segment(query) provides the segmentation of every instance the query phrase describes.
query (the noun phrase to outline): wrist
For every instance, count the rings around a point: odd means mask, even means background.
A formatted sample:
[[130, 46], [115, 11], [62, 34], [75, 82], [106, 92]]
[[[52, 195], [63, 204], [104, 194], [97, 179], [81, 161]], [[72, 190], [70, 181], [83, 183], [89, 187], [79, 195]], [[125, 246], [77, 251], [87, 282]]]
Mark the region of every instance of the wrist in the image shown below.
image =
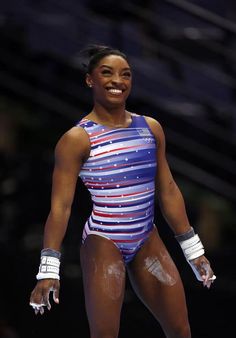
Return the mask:
[[188, 261], [190, 261], [204, 255], [205, 251], [202, 243], [198, 235], [196, 234], [195, 233], [193, 228], [184, 233], [176, 236], [175, 237], [177, 241], [178, 241], [187, 260]]
[[183, 233], [176, 235], [175, 234], [175, 239], [179, 242], [181, 242], [190, 238], [194, 236], [195, 234], [195, 232], [193, 228], [191, 226], [190, 229]]
[[37, 280], [46, 279], [60, 279], [59, 273], [61, 253], [55, 250], [48, 248], [47, 249], [43, 249], [41, 252], [40, 264], [38, 274], [37, 273], [36, 278]]
[[48, 256], [58, 258], [60, 261], [61, 255], [62, 254], [58, 251], [50, 248], [45, 248], [41, 250], [41, 256]]

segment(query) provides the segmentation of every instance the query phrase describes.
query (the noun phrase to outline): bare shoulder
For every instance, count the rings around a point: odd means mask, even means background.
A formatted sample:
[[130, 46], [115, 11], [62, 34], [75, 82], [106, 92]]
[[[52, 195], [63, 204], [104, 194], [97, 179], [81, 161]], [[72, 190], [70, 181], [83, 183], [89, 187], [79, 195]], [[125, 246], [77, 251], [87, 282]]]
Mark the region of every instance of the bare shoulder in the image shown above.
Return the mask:
[[89, 138], [87, 134], [82, 127], [73, 127], [70, 129], [62, 135], [56, 145], [55, 150], [55, 154], [58, 156], [69, 155], [73, 155], [77, 156], [82, 157], [82, 158], [87, 156], [90, 150], [90, 143]]

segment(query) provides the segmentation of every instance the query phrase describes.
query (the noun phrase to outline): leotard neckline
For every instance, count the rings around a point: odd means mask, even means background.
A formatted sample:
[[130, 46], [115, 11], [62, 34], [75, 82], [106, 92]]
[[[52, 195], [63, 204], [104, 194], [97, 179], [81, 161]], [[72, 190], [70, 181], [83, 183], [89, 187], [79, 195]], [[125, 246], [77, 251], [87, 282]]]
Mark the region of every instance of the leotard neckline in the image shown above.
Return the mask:
[[101, 123], [99, 123], [87, 118], [84, 118], [80, 121], [83, 122], [91, 122], [95, 125], [103, 127], [107, 129], [113, 130], [120, 129], [120, 130], [125, 129], [132, 128], [134, 123], [135, 116], [138, 116], [135, 114], [131, 114], [131, 120], [130, 124], [126, 127], [113, 127], [105, 125]]

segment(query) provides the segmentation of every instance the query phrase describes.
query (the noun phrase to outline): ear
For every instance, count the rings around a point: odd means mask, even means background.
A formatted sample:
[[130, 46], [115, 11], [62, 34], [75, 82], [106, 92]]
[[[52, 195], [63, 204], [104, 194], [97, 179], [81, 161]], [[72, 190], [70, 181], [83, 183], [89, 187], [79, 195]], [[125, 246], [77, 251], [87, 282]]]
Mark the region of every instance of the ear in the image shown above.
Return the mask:
[[85, 79], [87, 86], [91, 88], [93, 86], [93, 82], [91, 77], [90, 74], [87, 73]]

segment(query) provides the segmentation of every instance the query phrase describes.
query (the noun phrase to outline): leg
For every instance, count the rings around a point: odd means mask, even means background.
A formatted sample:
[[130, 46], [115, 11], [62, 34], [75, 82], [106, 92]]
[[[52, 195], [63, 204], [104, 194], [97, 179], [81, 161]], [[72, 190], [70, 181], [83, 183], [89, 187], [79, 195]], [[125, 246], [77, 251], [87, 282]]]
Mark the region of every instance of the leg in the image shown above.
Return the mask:
[[125, 266], [120, 252], [113, 242], [108, 239], [95, 235], [89, 235], [81, 247], [81, 264], [83, 276], [86, 308], [90, 329], [91, 338], [117, 338], [118, 336], [120, 320], [120, 314], [123, 301], [125, 285]]
[[184, 291], [181, 279], [175, 265], [167, 251], [167, 250], [157, 232], [155, 227], [149, 238], [144, 245], [139, 251], [133, 261], [129, 264], [127, 268], [131, 283], [138, 296], [149, 309], [160, 323], [165, 333], [168, 338], [189, 338], [191, 337]]

